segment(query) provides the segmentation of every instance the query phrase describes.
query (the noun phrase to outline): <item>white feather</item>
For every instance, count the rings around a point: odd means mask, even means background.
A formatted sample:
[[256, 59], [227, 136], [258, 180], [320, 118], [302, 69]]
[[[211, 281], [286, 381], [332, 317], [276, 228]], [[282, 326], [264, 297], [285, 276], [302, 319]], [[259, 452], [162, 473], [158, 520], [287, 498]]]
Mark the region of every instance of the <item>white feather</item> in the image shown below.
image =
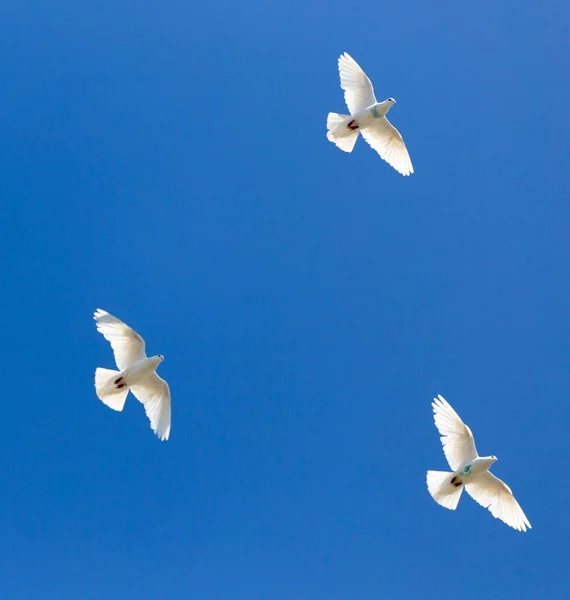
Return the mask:
[[429, 492], [438, 503], [448, 509], [455, 510], [458, 504], [464, 486], [454, 487], [451, 483], [454, 473], [438, 471], [427, 471], [426, 480]]
[[171, 423], [171, 403], [169, 385], [155, 373], [153, 373], [136, 385], [131, 385], [131, 391], [139, 401], [143, 404], [152, 429], [161, 440], [166, 440], [169, 438]]
[[335, 144], [341, 149], [346, 152], [352, 152], [353, 149], [359, 134], [359, 129], [352, 130], [347, 128], [346, 124], [351, 120], [351, 116], [334, 113], [329, 113], [327, 120], [327, 126], [328, 130], [327, 135], [327, 139]]
[[114, 352], [115, 360], [120, 372], [146, 358], [145, 347], [145, 343], [141, 336], [123, 322], [105, 311], [98, 309], [94, 312], [94, 317], [98, 331], [109, 341]]
[[432, 403], [435, 424], [442, 436], [441, 440], [446, 458], [451, 468], [455, 471], [463, 467], [464, 465], [478, 457], [473, 436], [469, 427], [465, 425], [458, 415], [440, 394]]
[[502, 481], [488, 471], [487, 471], [473, 478], [465, 487], [468, 494], [477, 502], [482, 506], [488, 509], [494, 517], [499, 519], [515, 529], [521, 531], [526, 531], [527, 527], [530, 529], [531, 525], [520, 506], [514, 497], [510, 488]]
[[97, 395], [102, 402], [112, 409], [118, 411], [122, 411], [128, 394], [128, 387], [117, 389], [112, 383], [122, 374], [118, 371], [101, 368], [97, 368], [95, 374], [95, 386]]
[[389, 164], [397, 171], [406, 177], [414, 172], [412, 163], [402, 137], [397, 129], [388, 121], [386, 117], [376, 119], [372, 125], [362, 128], [362, 135], [366, 142]]
[[374, 93], [372, 83], [361, 68], [351, 56], [346, 52], [338, 58], [338, 65], [341, 87], [344, 91], [346, 105], [349, 109], [351, 116], [377, 103]]

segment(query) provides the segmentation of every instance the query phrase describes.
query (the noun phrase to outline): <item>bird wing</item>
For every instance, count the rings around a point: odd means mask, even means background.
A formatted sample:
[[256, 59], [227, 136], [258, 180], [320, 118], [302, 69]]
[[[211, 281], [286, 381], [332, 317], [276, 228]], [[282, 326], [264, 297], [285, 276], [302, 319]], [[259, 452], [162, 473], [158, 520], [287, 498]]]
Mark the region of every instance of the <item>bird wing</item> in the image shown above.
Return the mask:
[[152, 373], [138, 384], [130, 386], [130, 389], [135, 396], [144, 406], [147, 417], [149, 418], [151, 427], [160, 440], [168, 440], [171, 426], [171, 403], [170, 390], [168, 384], [161, 378], [156, 373]]
[[494, 517], [501, 520], [511, 527], [520, 531], [524, 531], [531, 526], [528, 520], [520, 506], [514, 497], [511, 490], [506, 484], [491, 473], [487, 471], [475, 477], [465, 485], [466, 492], [478, 503], [489, 510]]
[[130, 366], [146, 358], [145, 349], [145, 343], [141, 336], [123, 322], [105, 311], [98, 309], [94, 312], [94, 317], [98, 331], [109, 341], [113, 349], [116, 363], [121, 372]]
[[467, 463], [478, 457], [472, 433], [468, 426], [464, 424], [458, 415], [442, 396], [438, 395], [432, 403], [435, 424], [441, 435], [441, 440], [446, 458], [452, 470], [456, 471]]
[[341, 86], [344, 91], [345, 101], [352, 116], [377, 102], [374, 93], [372, 83], [360, 67], [352, 57], [345, 53], [338, 58], [338, 64]]
[[361, 129], [361, 133], [367, 143], [389, 164], [396, 170], [404, 176], [412, 174], [414, 172], [410, 157], [407, 150], [402, 137], [398, 130], [385, 118], [375, 119], [372, 125]]

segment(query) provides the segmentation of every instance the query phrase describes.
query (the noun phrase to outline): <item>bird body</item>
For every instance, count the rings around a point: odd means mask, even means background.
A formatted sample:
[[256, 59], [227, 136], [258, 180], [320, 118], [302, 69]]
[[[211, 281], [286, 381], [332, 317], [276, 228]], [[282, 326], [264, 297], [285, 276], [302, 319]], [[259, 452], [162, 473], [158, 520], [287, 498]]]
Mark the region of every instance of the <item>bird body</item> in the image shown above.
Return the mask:
[[164, 359], [161, 355], [150, 357], [139, 361], [122, 372], [128, 386], [134, 385], [143, 381], [149, 376], [155, 373], [158, 366]]
[[395, 102], [394, 100], [390, 99], [382, 102], [378, 102], [355, 114], [353, 117], [360, 127], [361, 128], [369, 127], [375, 123], [377, 119], [381, 119], [385, 117], [388, 112]]
[[117, 394], [123, 393], [125, 388], [130, 388], [131, 386], [140, 384], [155, 373], [156, 369], [163, 359], [162, 355], [158, 355], [153, 357], [143, 359], [133, 364], [120, 372], [103, 369], [105, 372], [116, 374], [116, 376], [105, 378], [105, 384], [96, 388], [97, 395], [104, 403], [107, 396]]
[[491, 512], [496, 517], [515, 529], [525, 532], [531, 525], [514, 497], [510, 488], [503, 482], [492, 474], [488, 469], [498, 460], [495, 455], [480, 457], [477, 453], [472, 432], [441, 395], [432, 402], [435, 423], [440, 433], [445, 455], [453, 472], [427, 471], [426, 479], [429, 493], [440, 505], [455, 511], [464, 488], [473, 499]]
[[327, 120], [327, 138], [345, 152], [352, 152], [360, 132], [369, 145], [379, 153], [382, 158], [403, 175], [413, 174], [413, 167], [405, 145], [399, 131], [386, 119], [386, 114], [396, 102], [392, 97], [381, 102], [377, 102], [371, 82], [357, 63], [345, 52], [338, 60], [341, 87], [345, 92], [345, 100], [351, 115], [346, 115], [335, 113], [329, 113]]
[[489, 470], [490, 466], [497, 460], [496, 457], [479, 457], [467, 463], [460, 469], [454, 472], [455, 475], [458, 481], [465, 483], [474, 477], [484, 472]]
[[95, 374], [95, 386], [97, 395], [101, 401], [114, 410], [122, 412], [129, 390], [143, 404], [153, 430], [161, 440], [167, 440], [170, 434], [171, 420], [171, 411], [170, 390], [168, 384], [156, 374], [157, 367], [165, 358], [161, 355], [146, 357], [144, 340], [132, 329], [120, 320], [98, 308], [94, 315], [98, 329], [111, 344], [119, 371], [97, 368]]
[[[382, 102], [374, 104], [352, 115], [339, 115], [335, 113], [331, 113], [343, 119], [343, 126], [335, 128], [334, 136], [341, 137], [352, 137], [355, 141], [357, 137], [359, 130], [365, 130], [371, 127], [376, 123], [378, 119], [383, 119], [392, 106], [396, 101], [387, 100]], [[331, 141], [335, 141], [333, 138]]]

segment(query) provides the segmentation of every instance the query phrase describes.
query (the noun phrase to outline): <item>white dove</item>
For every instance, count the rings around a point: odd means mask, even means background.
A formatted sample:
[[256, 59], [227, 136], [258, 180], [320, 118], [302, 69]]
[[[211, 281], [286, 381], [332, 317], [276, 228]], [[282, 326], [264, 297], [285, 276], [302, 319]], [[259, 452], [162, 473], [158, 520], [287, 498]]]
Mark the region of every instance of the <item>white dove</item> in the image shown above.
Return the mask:
[[531, 526], [523, 511], [515, 499], [510, 488], [506, 484], [489, 472], [491, 465], [498, 460], [495, 456], [479, 457], [476, 450], [472, 432], [440, 394], [432, 403], [435, 423], [442, 436], [441, 440], [446, 458], [453, 472], [427, 471], [427, 484], [429, 492], [438, 504], [455, 511], [464, 486], [469, 495], [482, 506], [489, 509], [492, 515], [517, 530], [524, 531]]
[[95, 374], [95, 386], [97, 395], [102, 402], [114, 410], [122, 412], [129, 389], [144, 406], [152, 429], [161, 440], [168, 440], [171, 427], [171, 398], [168, 384], [156, 374], [155, 370], [164, 359], [161, 354], [147, 358], [145, 351], [145, 343], [141, 336], [120, 320], [103, 310], [97, 309], [94, 314], [97, 328], [111, 344], [119, 371], [97, 368]]
[[341, 86], [345, 93], [345, 100], [351, 116], [334, 113], [329, 113], [327, 120], [327, 138], [345, 152], [352, 152], [360, 131], [365, 140], [383, 159], [400, 173], [405, 176], [414, 172], [410, 158], [402, 137], [398, 131], [387, 119], [385, 115], [396, 102], [392, 97], [382, 102], [377, 102], [371, 81], [356, 62], [348, 53], [344, 53], [338, 60], [338, 64]]

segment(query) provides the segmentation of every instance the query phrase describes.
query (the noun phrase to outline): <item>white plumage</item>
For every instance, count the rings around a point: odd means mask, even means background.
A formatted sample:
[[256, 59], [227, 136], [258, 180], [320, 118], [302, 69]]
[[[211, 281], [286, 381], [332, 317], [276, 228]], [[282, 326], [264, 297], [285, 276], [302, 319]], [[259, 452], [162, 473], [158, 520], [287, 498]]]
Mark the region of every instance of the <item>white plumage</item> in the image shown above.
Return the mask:
[[360, 131], [366, 142], [390, 165], [403, 175], [408, 175], [414, 172], [411, 160], [401, 135], [385, 116], [395, 102], [393, 98], [377, 103], [372, 84], [367, 76], [353, 58], [345, 53], [338, 59], [338, 64], [341, 86], [350, 115], [344, 115], [330, 112], [327, 119], [327, 138], [345, 152], [352, 152]]
[[152, 429], [161, 440], [168, 440], [171, 426], [171, 403], [169, 385], [155, 373], [156, 369], [165, 358], [161, 355], [146, 358], [145, 343], [141, 336], [123, 322], [105, 311], [98, 309], [94, 313], [97, 329], [111, 344], [119, 371], [97, 368], [95, 374], [95, 386], [97, 395], [101, 401], [114, 410], [122, 411], [129, 389], [144, 406]]
[[482, 506], [489, 509], [492, 515], [517, 530], [524, 531], [531, 526], [524, 513], [506, 484], [489, 472], [490, 466], [498, 459], [494, 456], [478, 457], [472, 433], [468, 426], [464, 424], [458, 415], [440, 394], [432, 403], [435, 423], [440, 433], [445, 455], [453, 472], [427, 471], [427, 490], [439, 504], [451, 510], [456, 508], [464, 486], [469, 495]]

